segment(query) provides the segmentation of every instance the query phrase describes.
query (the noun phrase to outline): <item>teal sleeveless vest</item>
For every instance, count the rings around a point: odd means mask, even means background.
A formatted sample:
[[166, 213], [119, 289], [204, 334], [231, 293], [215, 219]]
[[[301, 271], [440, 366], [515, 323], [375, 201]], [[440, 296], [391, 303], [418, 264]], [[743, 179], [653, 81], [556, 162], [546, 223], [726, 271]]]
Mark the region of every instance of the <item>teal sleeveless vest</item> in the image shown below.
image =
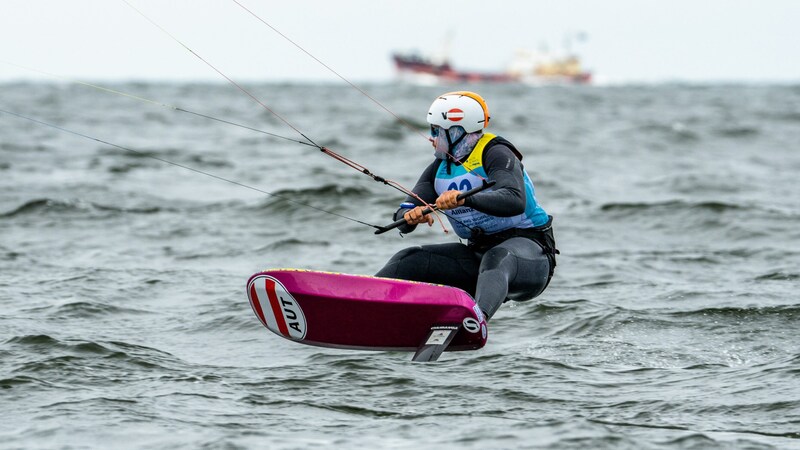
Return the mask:
[[[462, 206], [446, 211], [451, 225], [459, 237], [467, 239], [472, 236], [471, 229], [480, 228], [484, 234], [492, 234], [514, 228], [530, 228], [546, 224], [549, 219], [547, 213], [536, 202], [534, 186], [530, 178], [523, 168], [526, 204], [524, 213], [510, 217], [499, 217], [486, 214], [466, 206]], [[447, 163], [441, 163], [435, 175], [434, 186], [438, 196], [449, 190], [465, 191], [481, 185], [483, 179], [489, 179], [483, 167], [483, 153], [493, 145], [492, 141], [498, 136], [486, 132], [462, 165], [450, 165], [450, 173], [447, 173]]]

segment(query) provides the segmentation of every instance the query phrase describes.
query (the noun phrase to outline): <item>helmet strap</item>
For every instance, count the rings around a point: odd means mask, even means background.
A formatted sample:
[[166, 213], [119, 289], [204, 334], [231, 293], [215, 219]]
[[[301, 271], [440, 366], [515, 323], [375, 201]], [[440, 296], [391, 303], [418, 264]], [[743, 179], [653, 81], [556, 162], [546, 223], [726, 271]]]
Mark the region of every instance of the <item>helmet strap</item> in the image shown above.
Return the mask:
[[465, 138], [467, 134], [466, 132], [462, 134], [461, 135], [461, 136], [454, 141], [451, 140], [450, 131], [449, 129], [445, 130], [444, 130], [446, 134], [448, 142], [448, 153], [455, 161], [455, 157], [452, 152], [456, 145], [460, 142]]

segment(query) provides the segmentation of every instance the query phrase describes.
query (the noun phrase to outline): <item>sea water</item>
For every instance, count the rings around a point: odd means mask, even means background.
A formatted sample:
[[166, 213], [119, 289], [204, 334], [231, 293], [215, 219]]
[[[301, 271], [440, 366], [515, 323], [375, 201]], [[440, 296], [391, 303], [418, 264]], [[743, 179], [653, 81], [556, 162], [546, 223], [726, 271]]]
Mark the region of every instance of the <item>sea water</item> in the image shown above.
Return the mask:
[[304, 140], [286, 121], [314, 141], [410, 188], [433, 156], [424, 117], [434, 96], [455, 88], [375, 84], [362, 87], [395, 114], [388, 113], [346, 85], [246, 84], [279, 118], [227, 84], [115, 83], [114, 89], [283, 136], [277, 137], [74, 84], [13, 83], [0, 85], [0, 108], [85, 135], [81, 136], [0, 112], [0, 448], [493, 448], [800, 448], [800, 181], [800, 85], [640, 85], [593, 87], [473, 86], [491, 106], [491, 132], [506, 137], [522, 151], [541, 204], [552, 216], [560, 254], [552, 285], [536, 300], [505, 304], [491, 321], [487, 346], [479, 351], [446, 353], [434, 364], [411, 363], [409, 353], [351, 351], [303, 346], [266, 331], [251, 311], [244, 288], [249, 275], [265, 268], [290, 267], [373, 275], [398, 250], [415, 245], [458, 241], [438, 225], [403, 236], [395, 232], [378, 236], [367, 226], [320, 209], [372, 224], [386, 225], [404, 195], [294, 140]]

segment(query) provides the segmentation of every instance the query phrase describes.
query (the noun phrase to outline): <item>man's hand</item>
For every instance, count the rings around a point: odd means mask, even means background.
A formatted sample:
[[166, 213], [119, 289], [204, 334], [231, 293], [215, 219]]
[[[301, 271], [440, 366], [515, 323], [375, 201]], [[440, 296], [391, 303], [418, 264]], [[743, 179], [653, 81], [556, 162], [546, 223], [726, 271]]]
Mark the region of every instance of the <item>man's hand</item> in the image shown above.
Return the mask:
[[458, 200], [457, 196], [461, 194], [461, 192], [457, 190], [451, 190], [445, 192], [438, 197], [436, 201], [436, 205], [438, 209], [443, 210], [452, 209], [456, 207], [464, 204], [465, 200]]
[[423, 215], [422, 211], [427, 207], [417, 206], [404, 214], [404, 218], [409, 225], [414, 225], [422, 223], [426, 223], [430, 226], [432, 226], [434, 219], [431, 214]]

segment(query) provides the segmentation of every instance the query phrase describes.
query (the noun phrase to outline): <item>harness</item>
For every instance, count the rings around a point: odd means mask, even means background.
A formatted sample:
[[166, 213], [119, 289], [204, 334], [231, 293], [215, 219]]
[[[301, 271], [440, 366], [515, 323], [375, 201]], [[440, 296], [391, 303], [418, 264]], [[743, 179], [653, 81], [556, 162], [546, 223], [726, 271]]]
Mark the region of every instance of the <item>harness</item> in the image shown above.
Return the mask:
[[477, 232], [469, 239], [468, 246], [471, 249], [479, 253], [484, 253], [493, 247], [509, 239], [516, 237], [521, 237], [529, 239], [535, 242], [540, 246], [550, 262], [550, 271], [549, 276], [552, 277], [556, 264], [556, 255], [561, 253], [556, 247], [552, 226], [553, 216], [548, 216], [549, 220], [546, 224], [537, 227], [529, 228], [515, 228], [488, 235]]
[[[483, 253], [495, 246], [509, 239], [516, 237], [522, 237], [532, 240], [538, 244], [550, 262], [550, 276], [552, 277], [556, 264], [556, 255], [561, 252], [557, 249], [552, 227], [553, 217], [548, 215], [548, 220], [545, 224], [528, 228], [513, 228], [491, 234], [487, 234], [479, 227], [472, 228], [468, 243], [468, 247], [476, 252]], [[471, 154], [463, 164], [465, 168], [470, 169], [483, 165], [484, 156], [493, 147], [497, 145], [504, 145], [510, 149], [521, 162], [522, 155], [511, 142], [501, 137], [488, 134], [484, 136], [488, 141], [484, 143], [480, 142], [476, 145], [476, 149], [482, 144], [481, 152], [477, 154]], [[435, 186], [436, 175], [439, 171], [442, 163], [447, 163], [446, 170], [449, 175], [451, 162], [440, 160], [438, 165], [434, 169], [432, 182]], [[474, 157], [481, 158], [477, 162]]]

